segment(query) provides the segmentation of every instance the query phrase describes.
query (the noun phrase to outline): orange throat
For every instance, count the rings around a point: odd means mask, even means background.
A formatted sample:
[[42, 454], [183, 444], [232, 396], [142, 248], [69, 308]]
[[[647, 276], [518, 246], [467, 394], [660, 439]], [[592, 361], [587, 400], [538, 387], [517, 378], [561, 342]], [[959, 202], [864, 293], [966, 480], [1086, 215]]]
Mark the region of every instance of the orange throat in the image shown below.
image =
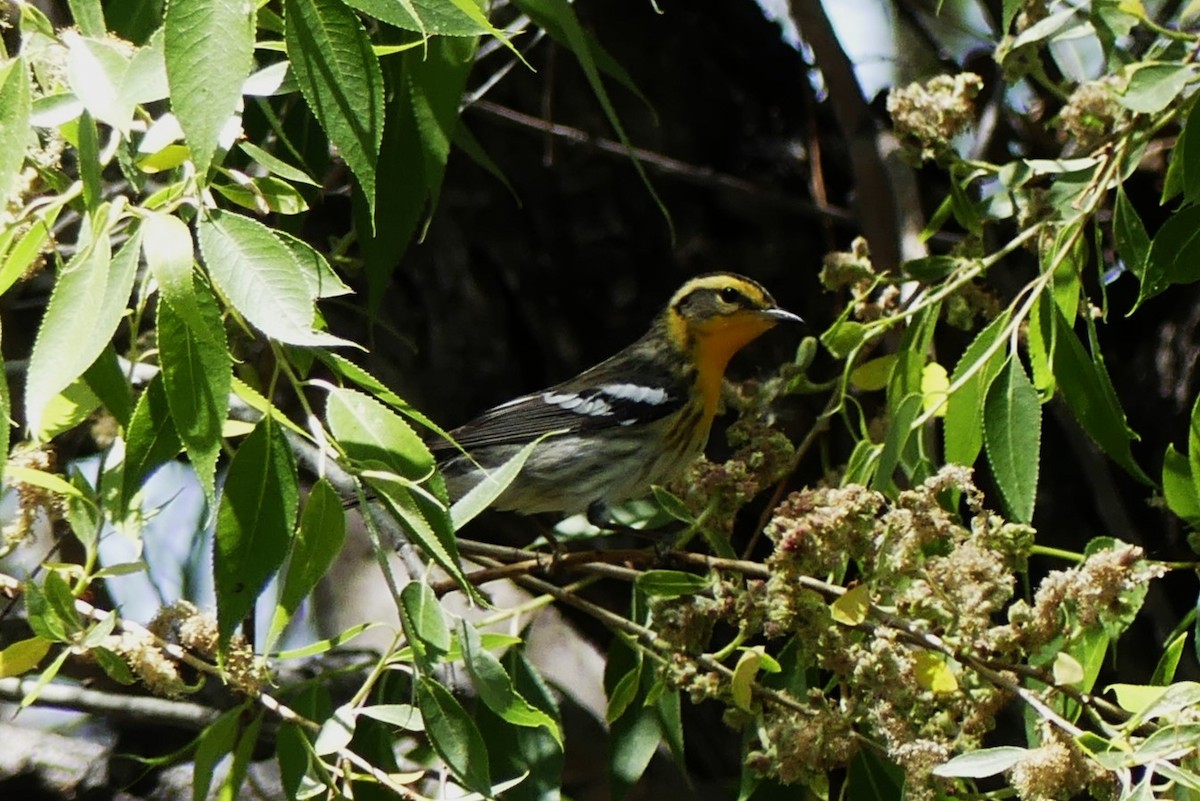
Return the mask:
[[697, 371], [697, 387], [703, 400], [705, 417], [709, 419], [715, 414], [720, 397], [726, 367], [733, 356], [745, 346], [775, 325], [774, 321], [758, 317], [746, 317], [721, 320], [694, 332], [693, 356]]

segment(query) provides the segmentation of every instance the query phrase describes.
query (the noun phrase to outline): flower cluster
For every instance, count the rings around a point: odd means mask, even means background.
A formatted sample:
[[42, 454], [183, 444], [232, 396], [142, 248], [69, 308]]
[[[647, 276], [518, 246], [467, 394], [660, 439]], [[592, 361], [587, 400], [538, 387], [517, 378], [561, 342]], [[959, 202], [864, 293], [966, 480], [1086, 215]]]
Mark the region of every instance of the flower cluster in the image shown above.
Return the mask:
[[960, 73], [954, 76], [939, 75], [924, 83], [916, 83], [892, 89], [887, 100], [887, 109], [892, 119], [895, 130], [900, 139], [917, 153], [920, 159], [937, 158], [950, 152], [952, 140], [970, 126], [974, 119], [973, 101], [983, 86], [982, 78], [974, 73]]

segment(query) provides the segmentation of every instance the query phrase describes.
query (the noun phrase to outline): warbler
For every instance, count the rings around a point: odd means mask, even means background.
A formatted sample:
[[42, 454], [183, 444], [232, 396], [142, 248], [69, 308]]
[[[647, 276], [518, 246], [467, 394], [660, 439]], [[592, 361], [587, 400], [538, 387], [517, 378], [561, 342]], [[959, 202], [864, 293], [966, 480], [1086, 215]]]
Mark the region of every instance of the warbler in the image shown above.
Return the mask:
[[738, 274], [721, 272], [702, 275], [684, 283], [640, 339], [608, 359], [559, 384], [503, 403], [451, 432], [453, 443], [445, 441], [433, 445], [451, 497], [459, 497], [531, 442], [554, 431], [537, 444], [517, 476], [495, 501], [492, 507], [527, 514], [588, 512], [588, 519], [602, 527], [612, 506], [648, 494], [651, 484], [663, 484], [675, 478], [704, 451], [717, 408], [727, 364], [735, 353], [780, 322], [802, 322], [801, 317], [780, 308], [762, 285]]

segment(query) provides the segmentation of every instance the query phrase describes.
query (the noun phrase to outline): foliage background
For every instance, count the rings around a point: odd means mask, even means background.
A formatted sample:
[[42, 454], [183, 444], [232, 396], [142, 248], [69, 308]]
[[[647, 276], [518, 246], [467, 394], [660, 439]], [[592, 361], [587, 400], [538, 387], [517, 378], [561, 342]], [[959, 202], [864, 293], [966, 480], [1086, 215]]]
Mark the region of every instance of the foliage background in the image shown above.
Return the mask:
[[[331, 332], [370, 346], [362, 364], [439, 424], [450, 426], [493, 403], [572, 374], [634, 338], [682, 278], [711, 269], [732, 269], [754, 276], [821, 334], [836, 320], [848, 297], [820, 289], [821, 253], [847, 249], [856, 234], [868, 236], [876, 269], [895, 271], [913, 252], [912, 239], [963, 179], [949, 176], [946, 161], [884, 171], [876, 128], [888, 125], [881, 89], [965, 68], [983, 76], [974, 141], [957, 143], [988, 161], [1079, 155], [1053, 124], [1077, 77], [1065, 73], [1066, 55], [1040, 53], [1047, 77], [1017, 85], [1014, 66], [992, 59], [998, 39], [977, 21], [1005, 19], [1019, 4], [919, 3], [869, 4], [833, 15], [850, 33], [837, 40], [819, 3], [795, 2], [791, 9], [812, 51], [792, 49], [753, 3], [582, 3], [574, 10], [648, 99], [648, 105], [610, 79], [611, 100], [631, 143], [648, 152], [642, 166], [670, 215], [670, 226], [628, 157], [570, 48], [544, 39], [524, 53], [532, 69], [517, 65], [461, 117], [512, 188], [457, 151], [450, 157], [438, 204], [420, 243], [381, 263], [387, 279], [371, 293], [359, 241], [344, 240], [356, 221], [351, 174], [342, 166], [313, 161], [323, 191], [300, 187], [309, 211], [263, 218], [324, 250], [346, 241], [344, 273], [360, 294], [321, 303]], [[1110, 536], [1142, 546], [1155, 559], [1185, 562], [1193, 557], [1180, 516], [1105, 456], [1081, 430], [1066, 402], [1048, 396], [1042, 415], [1040, 477], [1033, 521], [1043, 553], [1032, 560], [1028, 587], [1062, 563], [1048, 549], [1079, 553], [1094, 536]], [[1131, 427], [1141, 437], [1130, 445], [1136, 463], [1157, 479], [1168, 443], [1185, 453], [1195, 384], [1197, 318], [1194, 284], [1182, 280], [1125, 319], [1143, 285], [1128, 273], [1104, 285], [1110, 317], [1094, 334]], [[1187, 566], [1151, 583], [1141, 617], [1102, 664], [1105, 682], [1148, 683], [1173, 630], [1186, 630], [1197, 591]], [[719, 797], [731, 797], [744, 755], [739, 739], [719, 722], [724, 706], [710, 702], [685, 709], [689, 776]], [[1152, 115], [1163, 127], [1146, 138], [1147, 154], [1123, 181], [1126, 194], [1153, 235], [1174, 208], [1160, 203], [1171, 147], [1191, 102], [1189, 82]], [[21, 424], [24, 370], [55, 275], [45, 269], [0, 296], [3, 345], [15, 418]], [[787, 488], [811, 485], [845, 463], [862, 434], [837, 417], [831, 431], [787, 479]], [[778, 425], [794, 443], [805, 438], [828, 396], [803, 392], [777, 400]], [[1082, 291], [1100, 304], [1102, 276], [1116, 260], [1109, 199], [1097, 213], [1101, 258], [1081, 260]], [[114, 751], [157, 754], [186, 743], [192, 735], [149, 736], [110, 720], [103, 761]], [[1039, 272], [1037, 256], [1019, 249], [988, 274], [987, 286], [1006, 302]], [[758, 344], [734, 367], [739, 376], [767, 376], [769, 366], [790, 359], [792, 343], [779, 333]], [[1126, 58], [1156, 58], [1187, 66], [1190, 55], [1156, 49], [1163, 37], [1147, 24], [1130, 30]], [[487, 515], [475, 523], [475, 537], [525, 544], [532, 534], [526, 521]], [[926, 356], [951, 369], [975, 334], [942, 324]], [[55, 438], [60, 465], [97, 451], [91, 429], [84, 425]], [[276, 353], [241, 341], [239, 374], [268, 383]], [[935, 254], [959, 249], [972, 221], [957, 207], [958, 216], [930, 241]], [[502, 47], [474, 67], [467, 87], [479, 86], [512, 57]], [[1186, 29], [1188, 11], [1170, 3], [1145, 5], [1148, 18]], [[895, 401], [863, 392], [864, 419], [896, 412]], [[984, 253], [1002, 247], [1015, 232], [1003, 221], [980, 238]], [[808, 372], [822, 381], [840, 373], [838, 360], [821, 351]], [[984, 458], [977, 479], [993, 509], [1004, 504]], [[589, 596], [596, 603], [628, 613], [625, 587]], [[1002, 715], [998, 741], [1023, 736], [1019, 709]], [[583, 615], [574, 623], [605, 649], [613, 635]], [[33, 568], [40, 552], [26, 544], [12, 559], [14, 574]], [[567, 787], [578, 798], [603, 787], [606, 777], [590, 775]], [[743, 511], [739, 536], [745, 537], [767, 502], [762, 497]], [[574, 750], [566, 711], [569, 764], [596, 762], [593, 749]], [[97, 787], [124, 787], [139, 773], [124, 765]], [[168, 786], [157, 772], [128, 786], [139, 795]], [[380, 207], [409, 187], [402, 178], [381, 186]], [[649, 777], [671, 785], [675, 775], [665, 756]], [[1195, 657], [1184, 648], [1177, 679], [1194, 678]], [[71, 9], [49, 4], [44, 10], [56, 25], [66, 25]], [[546, 120], [582, 133], [583, 142], [544, 129]], [[277, 401], [294, 420], [304, 411], [284, 392]], [[321, 138], [311, 119], [298, 124], [320, 152]], [[34, 768], [12, 780], [45, 785], [43, 771]], [[106, 191], [119, 190], [119, 169], [105, 172]], [[895, 329], [883, 350], [910, 347]], [[377, 44], [405, 38], [385, 29], [374, 33]], [[722, 436], [714, 436], [713, 459], [727, 454]], [[119, 351], [133, 341], [124, 327], [116, 336]], [[294, 93], [291, 120], [306, 119]], [[10, 54], [17, 51], [15, 29], [4, 39]], [[18, 627], [5, 644], [29, 635]], [[846, 774], [833, 771], [834, 791]]]

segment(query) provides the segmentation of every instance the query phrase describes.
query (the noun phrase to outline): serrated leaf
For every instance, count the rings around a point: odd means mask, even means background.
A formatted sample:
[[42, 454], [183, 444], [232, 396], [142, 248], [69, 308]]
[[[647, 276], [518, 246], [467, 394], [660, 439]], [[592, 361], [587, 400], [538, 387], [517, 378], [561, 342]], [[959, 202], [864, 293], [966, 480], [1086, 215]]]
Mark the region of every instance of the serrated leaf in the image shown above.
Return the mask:
[[1119, 254], [1127, 269], [1136, 276], [1140, 283], [1143, 279], [1146, 261], [1150, 248], [1150, 239], [1140, 216], [1126, 194], [1123, 185], [1118, 185], [1113, 214], [1113, 236]]
[[252, 219], [230, 212], [214, 210], [202, 217], [197, 225], [199, 244], [209, 274], [230, 303], [263, 333], [282, 342], [295, 345], [340, 345], [349, 343], [313, 328], [315, 317], [314, 296], [310, 291], [301, 266], [295, 262], [290, 248], [266, 226]]
[[400, 609], [402, 626], [415, 655], [416, 664], [424, 674], [430, 674], [450, 649], [451, 641], [450, 629], [438, 599], [429, 586], [422, 581], [414, 580], [405, 584], [400, 593]]
[[1131, 451], [1131, 441], [1137, 436], [1129, 429], [1100, 354], [1091, 359], [1063, 316], [1055, 308], [1056, 344], [1053, 358], [1056, 381], [1072, 412], [1090, 438], [1111, 458], [1134, 477], [1146, 484], [1152, 483], [1134, 460]]
[[228, 412], [232, 373], [232, 363], [219, 310], [213, 296], [197, 285], [192, 300], [196, 316], [190, 325], [168, 302], [158, 304], [157, 337], [166, 399], [175, 431], [183, 444], [201, 485], [210, 501], [214, 498], [216, 462], [221, 450], [222, 426]]
[[307, 283], [312, 296], [321, 299], [353, 294], [353, 290], [343, 282], [333, 270], [323, 255], [307, 243], [281, 230], [276, 230], [275, 234], [291, 252]]
[[1187, 283], [1200, 279], [1200, 206], [1185, 206], [1171, 215], [1158, 230], [1151, 241], [1150, 250], [1145, 263], [1139, 295], [1134, 310], [1147, 300], [1159, 294], [1172, 284]]
[[562, 734], [555, 719], [530, 703], [516, 690], [512, 679], [499, 660], [483, 647], [479, 632], [467, 621], [460, 618], [456, 630], [463, 654], [463, 659], [479, 697], [486, 706], [508, 723], [522, 727], [545, 727], [562, 748]]
[[1168, 508], [1175, 514], [1193, 527], [1200, 525], [1200, 492], [1193, 476], [1188, 458], [1176, 450], [1173, 445], [1169, 444], [1164, 456], [1162, 475], [1162, 482], [1164, 497]]
[[203, 182], [212, 163], [222, 130], [241, 102], [242, 86], [252, 67], [255, 29], [255, 4], [249, 0], [171, 0], [167, 5], [164, 21], [164, 51], [172, 110], [184, 131], [198, 174]]
[[263, 167], [272, 173], [286, 180], [317, 187], [321, 185], [304, 171], [291, 165], [251, 142], [239, 142], [239, 148]]
[[31, 354], [26, 383], [26, 413], [30, 430], [38, 434], [42, 428], [42, 416], [49, 401], [79, 377], [98, 358], [110, 341], [125, 311], [136, 275], [138, 243], [136, 234], [125, 244], [114, 260], [111, 255], [109, 235], [106, 226], [93, 236], [60, 272], [45, 313]]
[[934, 768], [932, 772], [937, 776], [953, 778], [984, 778], [999, 774], [1010, 769], [1027, 757], [1029, 750], [1024, 748], [1012, 746], [1000, 746], [980, 749], [955, 756], [947, 762]]
[[865, 620], [869, 612], [871, 603], [869, 587], [864, 584], [858, 584], [847, 591], [830, 604], [831, 619], [846, 626], [857, 626]]
[[416, 683], [416, 697], [430, 743], [452, 773], [466, 788], [486, 795], [490, 790], [491, 782], [488, 752], [477, 728], [471, 718], [445, 687], [429, 678], [421, 676]]
[[143, 220], [143, 250], [147, 264], [159, 286], [163, 298], [172, 305], [173, 309], [188, 325], [197, 336], [205, 336], [211, 331], [211, 322], [202, 315], [196, 297], [198, 290], [194, 277], [194, 247], [191, 231], [187, 225], [175, 215], [151, 211]]
[[710, 574], [702, 575], [673, 570], [658, 569], [645, 571], [636, 578], [635, 586], [648, 596], [667, 599], [672, 599], [704, 592], [713, 586], [713, 578]]
[[271, 576], [283, 563], [297, 515], [298, 495], [296, 468], [291, 450], [278, 423], [268, 417], [263, 419], [237, 450], [230, 463], [216, 518], [214, 561], [214, 578], [221, 646], [226, 647], [235, 628], [253, 608], [255, 600]]
[[326, 418], [335, 437], [351, 459], [362, 465], [385, 469], [411, 481], [420, 481], [432, 475], [434, 464], [433, 454], [404, 420], [368, 395], [351, 389], [337, 388], [330, 392], [326, 407]]
[[420, 33], [447, 36], [475, 36], [488, 33], [488, 26], [481, 25], [476, 19], [460, 10], [454, 3], [443, 0], [347, 0], [347, 4], [377, 19], [400, 28]]
[[1194, 68], [1189, 65], [1158, 63], [1143, 63], [1132, 66], [1133, 72], [1129, 77], [1124, 92], [1116, 95], [1117, 101], [1126, 108], [1139, 113], [1148, 114], [1157, 114], [1173, 102], [1195, 74]]
[[234, 203], [259, 214], [267, 214], [273, 212], [285, 215], [294, 215], [309, 210], [307, 202], [297, 189], [288, 182], [273, 176], [264, 176], [247, 179], [243, 178], [244, 183], [213, 183], [212, 189]]
[[313, 486], [307, 497], [290, 553], [265, 650], [269, 651], [303, 600], [309, 596], [329, 569], [344, 543], [346, 531], [345, 513], [341, 497], [323, 476]]
[[1017, 358], [1013, 356], [995, 378], [987, 391], [984, 403], [984, 437], [989, 463], [1004, 500], [1012, 515], [1019, 522], [1030, 523], [1036, 499], [1041, 428], [1041, 410], [1036, 392]]
[[498, 467], [490, 471], [483, 480], [473, 486], [451, 505], [450, 514], [455, 532], [459, 530], [493, 503], [514, 480], [532, 453], [546, 437], [542, 436], [524, 446], [511, 457]]
[[82, 36], [73, 31], [67, 31], [62, 38], [68, 49], [66, 69], [68, 81], [73, 93], [94, 118], [126, 134], [132, 120], [135, 103], [134, 95], [125, 88], [130, 70], [130, 56], [126, 50], [109, 40]]
[[28, 67], [24, 58], [17, 58], [0, 67], [0, 200], [8, 199], [13, 190], [25, 159], [26, 146], [30, 136], [30, 119], [32, 111], [31, 89]]
[[36, 636], [15, 642], [0, 650], [0, 678], [20, 676], [35, 669], [41, 662], [48, 652], [52, 644], [50, 640]]
[[339, 0], [285, 0], [285, 38], [293, 74], [309, 107], [358, 180], [374, 219], [376, 170], [384, 125], [384, 98], [382, 72], [368, 37], [356, 15]]

